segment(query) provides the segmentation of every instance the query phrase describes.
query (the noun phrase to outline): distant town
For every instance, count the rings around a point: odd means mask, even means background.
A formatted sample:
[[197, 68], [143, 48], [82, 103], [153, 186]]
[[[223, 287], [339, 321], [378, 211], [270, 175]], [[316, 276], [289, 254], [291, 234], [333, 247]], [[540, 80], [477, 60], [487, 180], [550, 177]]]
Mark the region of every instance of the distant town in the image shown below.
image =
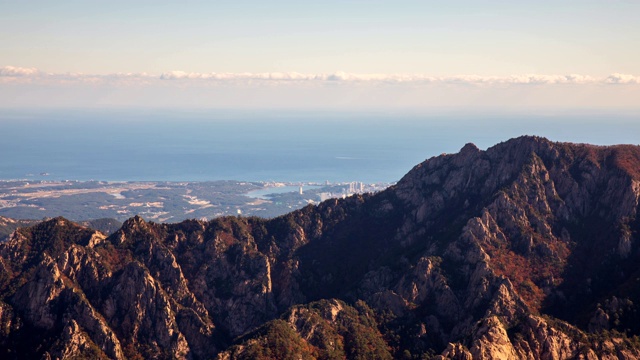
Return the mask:
[[0, 181], [0, 216], [18, 219], [39, 219], [48, 217], [61, 216], [77, 221], [105, 218], [113, 218], [121, 221], [138, 214], [149, 221], [162, 222], [177, 222], [188, 218], [207, 219], [229, 215], [275, 217], [310, 204], [315, 204], [333, 198], [343, 198], [360, 193], [381, 191], [393, 184], [385, 183], [370, 184], [356, 181], [335, 183], [327, 181], [322, 183], [310, 182], [253, 182], [231, 181], [191, 182], [127, 182], [81, 181], [11, 180], [13, 181]]

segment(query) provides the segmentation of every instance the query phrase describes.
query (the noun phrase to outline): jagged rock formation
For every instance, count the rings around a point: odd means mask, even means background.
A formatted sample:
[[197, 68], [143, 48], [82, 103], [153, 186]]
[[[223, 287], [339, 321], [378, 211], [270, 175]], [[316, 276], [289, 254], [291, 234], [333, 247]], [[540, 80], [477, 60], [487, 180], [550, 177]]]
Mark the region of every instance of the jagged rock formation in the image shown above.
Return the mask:
[[305, 306], [299, 305], [293, 307], [284, 314], [281, 319], [271, 321], [238, 340], [242, 344], [233, 346], [219, 355], [218, 359], [249, 359], [272, 358], [278, 359], [293, 358], [314, 359], [318, 358], [327, 359], [359, 358], [366, 359], [393, 359], [387, 345], [378, 329], [373, 311], [362, 301], [357, 302], [354, 308], [339, 300], [332, 299], [313, 302]]
[[596, 147], [591, 145], [554, 143], [538, 137], [521, 137], [482, 151], [469, 143], [458, 153], [434, 157], [413, 168], [398, 184], [382, 192], [329, 201], [270, 220], [228, 217], [205, 222], [192, 220], [176, 224], [153, 224], [135, 216], [110, 237], [58, 217], [15, 232], [0, 248], [0, 358], [177, 358], [184, 359], [309, 358], [572, 359], [640, 359], [640, 251], [639, 246], [640, 148], [635, 146]]
[[[0, 216], [0, 242], [3, 242], [9, 239], [9, 237], [17, 228], [31, 226], [44, 220], [24, 219], [14, 219]], [[98, 230], [105, 234], [111, 234], [118, 230], [122, 225], [122, 223], [115, 219], [107, 218], [102, 218], [100, 219], [88, 220], [80, 222], [78, 224]]]

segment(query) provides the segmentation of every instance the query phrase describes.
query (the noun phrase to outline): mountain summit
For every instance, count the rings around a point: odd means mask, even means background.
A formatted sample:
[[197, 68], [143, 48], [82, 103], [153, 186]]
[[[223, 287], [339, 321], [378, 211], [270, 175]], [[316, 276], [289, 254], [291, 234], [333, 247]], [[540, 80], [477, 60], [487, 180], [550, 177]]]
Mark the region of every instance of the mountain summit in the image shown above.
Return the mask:
[[382, 192], [329, 200], [273, 219], [226, 217], [207, 222], [191, 220], [176, 224], [154, 224], [134, 216], [110, 237], [58, 217], [17, 231], [0, 248], [0, 357], [7, 359], [34, 358], [59, 359], [75, 358], [286, 359], [438, 358], [443, 359], [640, 359], [640, 217], [640, 146], [601, 146], [552, 142], [544, 138], [526, 136], [500, 143], [484, 151], [469, 143], [458, 153], [433, 157], [416, 166], [395, 185]]

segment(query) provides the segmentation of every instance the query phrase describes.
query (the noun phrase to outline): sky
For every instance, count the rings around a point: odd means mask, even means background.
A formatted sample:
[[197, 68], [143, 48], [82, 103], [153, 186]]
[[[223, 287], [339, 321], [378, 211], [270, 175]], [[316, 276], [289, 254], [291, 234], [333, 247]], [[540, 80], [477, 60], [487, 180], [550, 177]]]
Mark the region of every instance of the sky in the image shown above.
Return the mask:
[[329, 0], [309, 2], [297, 1], [65, 1], [0, 1], [0, 108], [36, 107], [140, 107], [280, 109], [387, 110], [498, 109], [520, 111], [597, 108], [608, 110], [640, 110], [640, 10], [640, 1], [609, 0], [521, 1], [476, 0], [428, 1]]

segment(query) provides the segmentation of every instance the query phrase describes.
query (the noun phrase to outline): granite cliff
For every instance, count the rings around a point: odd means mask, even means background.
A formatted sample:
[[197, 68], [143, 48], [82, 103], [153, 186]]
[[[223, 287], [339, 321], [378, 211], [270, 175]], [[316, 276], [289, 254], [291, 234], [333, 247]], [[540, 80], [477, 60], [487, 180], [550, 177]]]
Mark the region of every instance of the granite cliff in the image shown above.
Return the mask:
[[176, 224], [156, 224], [132, 217], [110, 236], [59, 217], [16, 230], [0, 247], [0, 357], [4, 359], [38, 358], [53, 359], [88, 358], [268, 359], [392, 359], [640, 359], [640, 251], [639, 247], [640, 147], [627, 145], [604, 147], [553, 142], [537, 137], [520, 137], [482, 151], [468, 143], [456, 154], [443, 154], [417, 165], [396, 185], [380, 193], [355, 196], [311, 206], [274, 219], [226, 217], [207, 222], [191, 220]]

